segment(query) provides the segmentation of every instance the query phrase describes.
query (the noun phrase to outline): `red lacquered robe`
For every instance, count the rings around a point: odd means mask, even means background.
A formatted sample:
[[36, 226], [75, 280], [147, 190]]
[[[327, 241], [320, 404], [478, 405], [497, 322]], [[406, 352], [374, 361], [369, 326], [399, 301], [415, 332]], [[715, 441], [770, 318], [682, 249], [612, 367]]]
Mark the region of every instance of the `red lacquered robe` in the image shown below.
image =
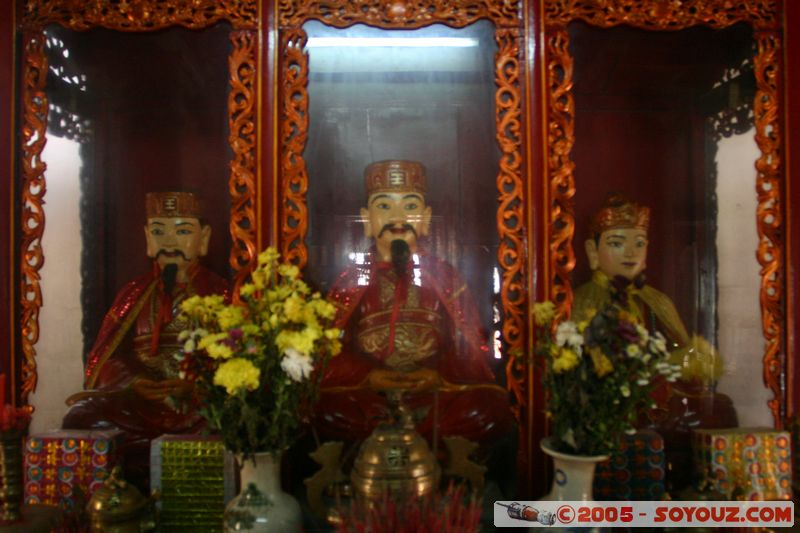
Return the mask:
[[142, 377], [156, 381], [178, 377], [177, 361], [174, 356], [183, 348], [176, 337], [187, 325], [176, 319], [181, 301], [192, 295], [227, 294], [228, 282], [209, 270], [199, 265], [190, 266], [188, 283], [176, 285], [170, 296], [164, 294], [158, 267], [155, 263], [150, 272], [126, 284], [119, 293], [104, 319], [94, 344], [88, 355], [84, 387], [102, 393], [79, 401], [71, 406], [62, 423], [64, 429], [118, 428], [124, 431], [123, 453], [126, 463], [126, 476], [133, 480], [140, 476], [147, 479], [150, 440], [165, 434], [200, 432], [205, 423], [197, 413], [177, 410], [169, 403], [146, 400], [135, 394], [129, 387], [134, 378]]
[[336, 323], [345, 333], [342, 353], [332, 359], [323, 378], [315, 426], [324, 436], [344, 440], [362, 439], [369, 435], [386, 410], [386, 398], [364, 386], [371, 369], [380, 367], [398, 370], [426, 367], [436, 369], [445, 383], [436, 393], [405, 394], [404, 403], [417, 413], [420, 420], [418, 430], [427, 437], [432, 436], [435, 424], [439, 436], [459, 435], [475, 441], [482, 441], [508, 432], [512, 422], [506, 390], [497, 385], [488, 363], [491, 356], [470, 291], [452, 266], [423, 252], [408, 266], [406, 276], [400, 275], [387, 263], [374, 262], [374, 252], [367, 255], [365, 264], [352, 266], [340, 275], [329, 295], [338, 307]]

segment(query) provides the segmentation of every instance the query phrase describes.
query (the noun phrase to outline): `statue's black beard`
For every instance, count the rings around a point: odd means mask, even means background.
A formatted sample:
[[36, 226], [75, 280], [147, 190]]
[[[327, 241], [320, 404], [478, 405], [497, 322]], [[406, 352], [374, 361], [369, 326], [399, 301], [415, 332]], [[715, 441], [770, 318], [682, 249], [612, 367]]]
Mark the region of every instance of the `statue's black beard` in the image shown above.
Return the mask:
[[408, 244], [405, 240], [399, 239], [391, 241], [390, 247], [391, 251], [391, 258], [394, 268], [398, 275], [402, 275], [406, 272], [406, 268], [410, 257], [410, 249]]
[[171, 294], [175, 286], [178, 270], [178, 266], [173, 263], [169, 263], [163, 267], [161, 273], [161, 277], [165, 293], [167, 294]]

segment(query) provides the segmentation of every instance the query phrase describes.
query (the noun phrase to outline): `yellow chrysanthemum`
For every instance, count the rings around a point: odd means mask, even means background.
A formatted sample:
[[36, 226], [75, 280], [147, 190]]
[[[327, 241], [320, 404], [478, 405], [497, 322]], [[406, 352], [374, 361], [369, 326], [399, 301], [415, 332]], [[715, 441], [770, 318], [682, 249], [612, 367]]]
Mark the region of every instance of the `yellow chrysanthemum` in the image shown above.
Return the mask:
[[296, 295], [292, 295], [284, 301], [283, 312], [287, 319], [293, 322], [304, 322], [305, 316], [305, 309], [306, 305], [305, 300]]
[[233, 356], [233, 352], [231, 348], [225, 345], [219, 344], [212, 344], [206, 348], [206, 351], [211, 358], [216, 359], [228, 359]]
[[251, 279], [254, 290], [262, 290], [267, 287], [268, 279], [266, 273], [260, 270], [254, 270], [251, 275]]
[[573, 350], [565, 347], [559, 350], [558, 355], [553, 361], [552, 366], [554, 372], [558, 374], [569, 371], [576, 367], [579, 362], [579, 355]]
[[217, 343], [222, 340], [226, 339], [228, 336], [227, 332], [222, 332], [218, 333], [213, 333], [203, 336], [198, 343], [198, 349], [205, 349], [212, 345]]
[[277, 329], [280, 325], [280, 320], [278, 315], [273, 313], [267, 313], [264, 315], [262, 315], [262, 328], [264, 331], [268, 331]]
[[202, 315], [203, 309], [204, 311], [203, 299], [200, 295], [195, 295], [190, 297], [183, 301], [180, 305], [181, 311], [185, 313], [191, 317], [196, 317]]
[[221, 329], [226, 330], [235, 328], [241, 325], [244, 321], [245, 316], [244, 309], [237, 305], [229, 305], [217, 311], [217, 321]]
[[601, 378], [610, 373], [614, 370], [613, 364], [611, 362], [601, 349], [595, 346], [589, 349], [589, 354], [592, 360], [596, 375]]
[[213, 384], [225, 387], [229, 395], [235, 394], [238, 390], [244, 388], [248, 390], [254, 390], [259, 386], [260, 370], [253, 365], [249, 360], [239, 358], [235, 358], [221, 364], [214, 375]]
[[544, 326], [548, 324], [553, 320], [555, 313], [555, 307], [552, 301], [547, 301], [541, 302], [534, 303], [533, 308], [534, 321], [537, 326]]
[[273, 302], [277, 302], [279, 303], [285, 301], [294, 292], [291, 286], [287, 285], [280, 285], [269, 291], [269, 297], [268, 301]]
[[305, 328], [300, 331], [283, 330], [277, 335], [275, 343], [278, 347], [280, 352], [284, 352], [289, 349], [293, 349], [304, 354], [309, 354], [314, 352], [314, 343], [320, 337], [321, 331], [309, 328]]
[[557, 358], [560, 354], [561, 347], [556, 344], [551, 344], [548, 346], [548, 350], [550, 357], [555, 358]]
[[251, 283], [246, 283], [241, 286], [239, 290], [240, 295], [244, 297], [248, 297], [253, 295], [256, 291], [255, 285]]
[[333, 319], [336, 313], [336, 307], [327, 301], [322, 299], [315, 295], [315, 297], [309, 304], [310, 307], [318, 317], [328, 320]]
[[330, 343], [330, 354], [331, 356], [335, 356], [341, 353], [342, 348], [342, 344], [338, 339], [334, 339], [329, 341]]
[[262, 331], [258, 325], [252, 323], [248, 323], [241, 326], [242, 331], [245, 335], [249, 336], [253, 336], [257, 335]]
[[299, 268], [295, 265], [283, 264], [278, 267], [278, 272], [282, 277], [290, 279], [297, 279], [300, 273]]
[[273, 247], [269, 247], [258, 255], [258, 264], [263, 266], [276, 261], [280, 258], [280, 253]]

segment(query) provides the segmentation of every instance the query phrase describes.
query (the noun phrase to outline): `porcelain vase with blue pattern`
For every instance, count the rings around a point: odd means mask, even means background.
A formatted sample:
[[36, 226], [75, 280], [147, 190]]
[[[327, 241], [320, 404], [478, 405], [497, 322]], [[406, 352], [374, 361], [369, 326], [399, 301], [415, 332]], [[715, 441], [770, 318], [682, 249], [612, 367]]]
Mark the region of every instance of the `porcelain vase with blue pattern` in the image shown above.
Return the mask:
[[280, 471], [281, 455], [278, 453], [264, 452], [244, 460], [236, 459], [240, 465], [241, 493], [230, 501], [226, 507], [224, 518], [224, 529], [226, 533], [242, 531], [264, 533], [292, 533], [302, 531], [302, 514], [298, 501], [292, 496], [282, 490]]
[[599, 455], [589, 456], [573, 455], [554, 450], [550, 444], [550, 440], [546, 438], [540, 442], [541, 449], [552, 458], [554, 467], [553, 474], [553, 480], [550, 493], [542, 499], [548, 501], [593, 501], [593, 483], [596, 464], [608, 459], [610, 455]]

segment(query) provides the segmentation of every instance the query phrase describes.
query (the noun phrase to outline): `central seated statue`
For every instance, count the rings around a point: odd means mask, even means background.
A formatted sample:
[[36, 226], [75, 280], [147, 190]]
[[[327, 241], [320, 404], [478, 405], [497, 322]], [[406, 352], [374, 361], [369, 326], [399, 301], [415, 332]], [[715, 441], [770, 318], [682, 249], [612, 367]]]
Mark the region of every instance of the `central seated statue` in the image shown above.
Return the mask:
[[508, 433], [512, 426], [507, 391], [498, 385], [488, 364], [491, 356], [471, 293], [457, 271], [449, 264], [431, 255], [419, 246], [419, 239], [428, 234], [432, 208], [426, 204], [426, 173], [423, 165], [415, 161], [389, 160], [370, 164], [365, 171], [367, 206], [361, 210], [366, 235], [375, 241], [362, 262], [352, 265], [339, 276], [329, 295], [337, 306], [336, 326], [345, 332], [342, 353], [331, 360], [323, 380], [315, 427], [325, 437], [349, 441], [366, 438], [386, 412], [386, 392], [402, 390], [404, 404], [414, 412], [418, 431], [429, 440], [434, 436], [461, 436], [479, 443]]

